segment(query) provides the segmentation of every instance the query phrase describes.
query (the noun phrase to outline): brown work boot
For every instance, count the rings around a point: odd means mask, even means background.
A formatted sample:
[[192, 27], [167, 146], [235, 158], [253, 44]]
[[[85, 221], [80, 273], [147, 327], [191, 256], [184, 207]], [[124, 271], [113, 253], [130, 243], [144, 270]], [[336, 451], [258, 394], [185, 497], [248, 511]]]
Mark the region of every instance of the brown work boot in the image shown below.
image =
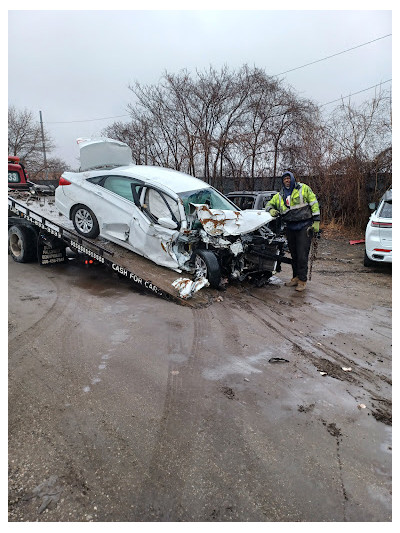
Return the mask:
[[295, 290], [300, 292], [305, 290], [306, 286], [306, 281], [303, 281], [299, 280]]
[[289, 282], [285, 282], [284, 286], [297, 286], [298, 282], [299, 284], [299, 278], [297, 277], [292, 278]]

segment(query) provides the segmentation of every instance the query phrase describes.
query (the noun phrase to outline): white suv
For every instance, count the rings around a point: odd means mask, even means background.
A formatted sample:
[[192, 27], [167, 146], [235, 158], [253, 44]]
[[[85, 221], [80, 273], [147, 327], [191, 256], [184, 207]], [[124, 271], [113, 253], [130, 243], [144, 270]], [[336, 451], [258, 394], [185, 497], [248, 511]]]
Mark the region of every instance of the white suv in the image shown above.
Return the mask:
[[373, 266], [380, 262], [387, 263], [392, 263], [392, 189], [389, 189], [384, 195], [380, 201], [377, 208], [375, 210], [375, 204], [370, 204], [370, 208], [374, 210], [366, 227], [365, 240], [365, 245], [364, 266]]

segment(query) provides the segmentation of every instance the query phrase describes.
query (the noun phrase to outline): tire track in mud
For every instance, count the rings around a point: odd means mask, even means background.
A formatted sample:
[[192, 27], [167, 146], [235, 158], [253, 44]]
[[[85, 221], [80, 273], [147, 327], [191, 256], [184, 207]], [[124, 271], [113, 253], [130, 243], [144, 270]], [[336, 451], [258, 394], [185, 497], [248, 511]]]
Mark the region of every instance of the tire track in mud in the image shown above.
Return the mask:
[[[40, 320], [10, 341], [10, 358], [13, 368], [10, 367], [10, 381], [22, 382], [24, 387], [9, 386], [16, 393], [10, 397], [9, 422], [10, 458], [27, 445], [19, 437], [20, 431], [25, 432], [27, 443], [37, 435], [32, 447], [42, 441], [42, 447], [47, 451], [48, 461], [41, 456], [44, 468], [56, 473], [64, 487], [65, 498], [78, 498], [79, 503], [70, 503], [77, 506], [85, 504], [81, 497], [81, 487], [85, 478], [86, 494], [89, 490], [93, 493], [104, 480], [96, 480], [96, 472], [99, 466], [97, 448], [100, 445], [96, 436], [99, 432], [90, 420], [83, 419], [81, 402], [84, 394], [78, 385], [83, 379], [85, 361], [79, 362], [80, 354], [91, 353], [90, 339], [81, 328], [78, 317], [83, 313], [93, 312], [94, 304], [98, 303], [96, 292], [97, 280], [89, 282], [82, 298], [82, 290], [71, 284], [65, 293], [66, 279], [52, 280], [56, 291], [56, 299]], [[115, 432], [105, 445], [113, 446], [116, 442]], [[32, 474], [39, 475], [41, 480], [45, 473], [32, 470]], [[31, 423], [28, 431], [26, 418], [31, 417]], [[29, 379], [26, 378], [26, 368], [30, 368]], [[30, 510], [35, 517], [35, 508]], [[22, 371], [19, 364], [23, 360]], [[15, 442], [15, 449], [10, 445]], [[20, 457], [22, 464], [24, 459]]]
[[248, 521], [261, 522], [265, 521], [302, 520], [302, 514], [294, 503], [296, 498], [290, 487], [284, 487], [287, 498], [283, 501], [282, 494], [276, 488], [283, 485], [279, 463], [280, 451], [274, 449], [268, 436], [256, 427], [260, 413], [254, 413], [249, 418], [248, 403], [255, 402], [254, 410], [258, 411], [257, 405], [258, 391], [248, 387], [244, 389], [237, 382], [237, 372], [252, 372], [257, 369], [257, 362], [248, 359], [246, 339], [247, 333], [243, 326], [243, 314], [251, 313], [253, 305], [242, 299], [232, 314], [232, 302], [227, 297], [219, 307], [213, 309], [213, 321], [219, 321], [222, 351], [219, 356], [209, 363], [214, 368], [222, 363], [223, 372], [214, 376], [214, 391], [212, 407], [203, 422], [201, 440], [197, 444], [199, 455], [214, 463], [212, 473], [212, 483], [213, 497], [208, 497], [206, 517], [202, 516], [201, 520], [224, 521]]
[[[176, 521], [271, 520], [283, 519], [282, 503], [272, 487], [265, 487], [265, 473], [259, 470], [259, 455], [251, 444], [252, 433], [236, 408], [236, 402], [231, 402], [229, 377], [209, 381], [203, 378], [202, 371], [205, 366], [217, 364], [228, 352], [239, 358], [243, 355], [240, 330], [237, 323], [230, 315], [230, 307], [222, 305], [210, 310], [193, 311], [193, 338], [188, 359], [182, 364], [169, 364], [165, 401], [157, 438], [143, 485], [135, 507], [133, 519], [140, 521]], [[169, 335], [167, 348], [169, 352], [182, 353], [182, 341]], [[216, 338], [222, 338], [215, 351], [205, 340], [211, 327], [213, 321], [214, 343]], [[291, 503], [286, 502], [292, 516], [299, 518], [299, 514]], [[238, 484], [238, 470], [242, 476]], [[274, 470], [273, 475], [280, 476]]]
[[[204, 396], [203, 381], [199, 375], [201, 366], [199, 359], [201, 357], [205, 335], [209, 327], [209, 311], [201, 309], [192, 310], [193, 326], [193, 338], [185, 362], [170, 362], [168, 372], [164, 404], [157, 436], [146, 475], [136, 502], [133, 519], [140, 521], [175, 521], [185, 519], [185, 510], [182, 500], [192, 464], [192, 454], [195, 441], [203, 416], [200, 399]], [[168, 335], [167, 352], [174, 354], [183, 351], [184, 345], [181, 339]]]
[[[282, 330], [285, 326], [281, 324], [279, 320], [275, 320], [269, 321], [257, 314], [257, 310], [247, 301], [241, 301], [236, 307], [234, 313], [242, 318], [244, 310], [276, 334], [280, 335], [293, 346], [298, 353], [308, 359], [309, 353], [298, 344], [294, 342], [290, 336], [283, 334]], [[329, 434], [336, 438], [336, 454], [338, 469], [338, 480], [341, 496], [341, 503], [343, 514], [342, 520], [346, 521], [348, 497], [346, 491], [343, 476], [343, 466], [340, 451], [340, 443], [342, 435], [340, 429], [336, 427], [335, 423], [328, 424], [325, 420], [318, 418], [318, 422], [325, 426]], [[282, 519], [278, 512], [279, 508], [279, 499], [274, 503], [274, 493], [268, 495], [268, 500], [263, 501], [262, 497], [257, 501], [259, 508], [269, 520], [278, 521]], [[305, 519], [299, 515], [299, 506], [289, 509], [287, 501], [284, 511], [287, 520], [288, 513], [293, 513], [290, 520], [303, 521]], [[351, 378], [349, 381], [359, 384], [360, 382], [352, 378], [342, 371], [345, 378]], [[301, 402], [301, 398], [292, 388], [291, 395], [295, 397]], [[254, 492], [258, 473], [254, 472], [254, 486], [250, 487]], [[251, 449], [244, 460], [249, 460], [252, 454]], [[317, 356], [312, 361], [317, 367]], [[283, 313], [278, 313], [279, 317], [283, 316]], [[295, 494], [291, 500], [295, 501]]]
[[[357, 385], [364, 388], [364, 380], [376, 386], [376, 378], [391, 385], [391, 380], [368, 369], [359, 365], [351, 358], [334, 348], [323, 343], [320, 338], [316, 338], [311, 334], [302, 337], [296, 333], [296, 341], [287, 332], [287, 322], [283, 323], [280, 319], [281, 317], [285, 318], [286, 315], [256, 296], [248, 293], [249, 298], [254, 298], [269, 310], [268, 315], [268, 321], [264, 316], [260, 316], [262, 309], [256, 309], [248, 302], [241, 302], [236, 306], [240, 309], [245, 307], [251, 315], [257, 320], [269, 328], [276, 334], [291, 344], [296, 352], [311, 362], [318, 370], [323, 371], [329, 370], [331, 373], [331, 377]], [[343, 371], [341, 367], [350, 367], [357, 368], [357, 376], [352, 373]], [[372, 396], [379, 393], [377, 391], [366, 389]], [[332, 359], [333, 361], [320, 356], [318, 352]]]
[[[73, 287], [69, 294], [65, 296], [65, 281], [59, 282], [56, 276], [50, 280], [56, 292], [55, 300], [46, 312], [33, 324], [26, 329], [9, 340], [9, 353], [13, 353], [13, 363], [18, 363], [18, 360], [14, 361], [14, 357], [21, 353], [28, 346], [38, 343], [40, 348], [42, 339], [50, 335], [51, 337], [56, 336], [59, 338], [63, 331], [65, 336], [70, 335], [72, 329], [79, 325], [76, 313], [75, 303], [77, 299], [73, 298]], [[40, 299], [37, 304], [40, 305]]]

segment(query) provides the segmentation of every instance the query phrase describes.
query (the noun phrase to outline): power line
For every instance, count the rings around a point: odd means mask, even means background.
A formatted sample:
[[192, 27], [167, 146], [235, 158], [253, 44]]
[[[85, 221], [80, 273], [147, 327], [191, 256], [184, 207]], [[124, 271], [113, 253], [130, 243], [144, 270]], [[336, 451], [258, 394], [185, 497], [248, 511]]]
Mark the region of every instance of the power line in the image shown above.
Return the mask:
[[[277, 77], [314, 64], [348, 52], [353, 50], [383, 39], [388, 37], [393, 34], [388, 34], [378, 38], [345, 50], [309, 63], [294, 68], [283, 72], [279, 74], [274, 75], [274, 77]], [[131, 115], [121, 115], [117, 116], [105, 117], [93, 119], [67, 121], [45, 122], [47, 124], [66, 124], [88, 122], [98, 121], [119, 118], [129, 117]], [[345, 98], [349, 96], [355, 95], [366, 91], [372, 88], [376, 87], [381, 84], [378, 84], [374, 86], [357, 92], [347, 96]], [[338, 99], [319, 106], [322, 107], [341, 100], [342, 98]], [[386, 83], [392, 80], [389, 80], [382, 83]]]
[[353, 50], [367, 45], [377, 41], [388, 37], [392, 35], [393, 34], [388, 34], [386, 35], [381, 37], [365, 43], [356, 46], [345, 50], [334, 54], [323, 58], [294, 68], [273, 76], [280, 76], [294, 71], [314, 64], [320, 62], [324, 61], [331, 58], [348, 52]]
[[46, 122], [46, 124], [66, 124], [84, 122], [90, 122], [118, 118], [127, 117], [131, 115], [118, 115], [120, 116], [116, 116], [106, 117], [94, 119], [78, 120], [58, 122]]
[[[369, 90], [390, 82], [393, 80], [391, 79], [385, 81], [375, 85], [348, 95], [347, 96], [343, 96], [339, 98], [329, 102], [320, 105], [317, 107], [323, 107], [349, 97], [365, 92]], [[118, 116], [106, 117], [95, 119], [79, 120], [63, 122], [43, 122], [46, 124], [66, 124], [84, 122], [88, 122], [104, 120], [119, 118], [125, 117], [129, 117], [131, 115], [120, 115]]]
[[392, 79], [390, 79], [370, 87], [348, 95], [337, 99], [318, 106], [319, 107], [323, 107], [332, 103], [334, 103], [342, 100], [369, 90], [373, 88], [375, 88], [384, 84], [392, 81]]

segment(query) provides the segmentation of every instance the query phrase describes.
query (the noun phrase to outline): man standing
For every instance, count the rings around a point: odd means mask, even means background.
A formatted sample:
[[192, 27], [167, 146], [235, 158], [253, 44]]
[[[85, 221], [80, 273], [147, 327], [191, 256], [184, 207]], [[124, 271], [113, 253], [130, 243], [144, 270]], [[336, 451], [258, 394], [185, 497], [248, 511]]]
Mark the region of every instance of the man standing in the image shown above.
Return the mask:
[[292, 258], [292, 264], [293, 276], [291, 280], [285, 283], [286, 286], [295, 286], [297, 291], [303, 291], [306, 287], [308, 268], [308, 259], [313, 232], [319, 232], [320, 216], [320, 211], [318, 202], [315, 195], [309, 186], [296, 181], [292, 172], [285, 171], [282, 176], [283, 187], [279, 193], [275, 194], [272, 198], [266, 205], [265, 209], [274, 217], [281, 215], [283, 220], [286, 224], [286, 232], [289, 250]]

